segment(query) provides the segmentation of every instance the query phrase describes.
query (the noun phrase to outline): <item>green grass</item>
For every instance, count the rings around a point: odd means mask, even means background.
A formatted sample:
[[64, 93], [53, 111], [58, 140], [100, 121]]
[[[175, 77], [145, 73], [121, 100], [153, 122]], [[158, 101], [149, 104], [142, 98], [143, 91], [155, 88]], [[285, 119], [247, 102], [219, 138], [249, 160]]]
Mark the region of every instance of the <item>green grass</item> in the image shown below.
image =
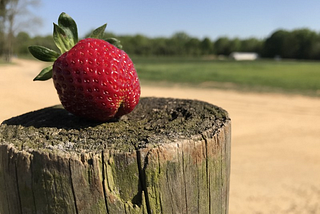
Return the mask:
[[[263, 60], [251, 61], [209, 60], [202, 58], [164, 57], [131, 57], [138, 72], [139, 77], [142, 83], [163, 84], [178, 84], [195, 87], [209, 87], [229, 89], [254, 91], [275, 92], [296, 93], [316, 96], [320, 96], [320, 61], [285, 61]], [[0, 66], [7, 63], [0, 59]]]
[[186, 84], [190, 86], [201, 87], [212, 87], [233, 88], [246, 90], [263, 91], [279, 91], [293, 93], [300, 93], [314, 95], [320, 94], [320, 62], [296, 61], [277, 61], [269, 60], [247, 61], [223, 61], [207, 60], [199, 58], [149, 58], [133, 57], [134, 63], [141, 81], [154, 82], [160, 82]]

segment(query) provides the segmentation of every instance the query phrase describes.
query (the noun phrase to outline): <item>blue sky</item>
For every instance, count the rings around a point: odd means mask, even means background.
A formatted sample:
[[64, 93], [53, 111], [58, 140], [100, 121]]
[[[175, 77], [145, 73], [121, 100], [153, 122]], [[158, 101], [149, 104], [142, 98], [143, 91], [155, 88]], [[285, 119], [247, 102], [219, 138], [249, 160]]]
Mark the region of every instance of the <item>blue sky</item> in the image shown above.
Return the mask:
[[151, 37], [163, 36], [168, 37], [177, 32], [183, 31], [190, 35], [200, 39], [207, 37], [214, 40], [221, 36], [245, 38], [252, 37], [261, 38], [266, 38], [273, 32], [279, 28], [289, 30], [300, 28], [308, 28], [320, 33], [320, 0], [209, 0], [186, 0], [182, 1], [162, 0], [115, 0], [111, 1], [105, 0], [43, 0], [41, 5], [35, 10], [39, 17], [43, 19], [43, 24], [35, 30], [34, 34], [46, 35], [52, 33], [52, 23], [57, 21], [58, 17], [61, 12], [65, 12], [75, 19], [78, 25], [79, 36], [82, 36], [91, 30], [108, 22], [107, 31], [112, 32], [118, 35], [130, 34], [131, 35], [139, 33]]

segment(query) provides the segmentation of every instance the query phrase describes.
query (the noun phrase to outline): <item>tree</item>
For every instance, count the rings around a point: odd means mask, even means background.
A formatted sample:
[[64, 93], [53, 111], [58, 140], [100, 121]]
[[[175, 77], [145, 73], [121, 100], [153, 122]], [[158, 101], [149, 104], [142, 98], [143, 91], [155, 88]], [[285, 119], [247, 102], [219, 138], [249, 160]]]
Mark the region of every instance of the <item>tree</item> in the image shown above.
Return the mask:
[[213, 50], [213, 45], [210, 39], [206, 37], [206, 38], [203, 39], [200, 44], [202, 54], [205, 55], [212, 54]]
[[38, 5], [40, 1], [38, 0], [0, 0], [0, 32], [1, 36], [0, 47], [1, 51], [0, 51], [7, 61], [10, 61], [12, 55], [13, 49], [13, 43], [14, 37], [18, 30], [22, 30], [23, 28], [28, 27], [37, 23], [39, 23], [39, 19], [35, 18], [31, 18], [31, 13], [29, 8]]
[[230, 40], [226, 37], [221, 37], [217, 39], [214, 44], [214, 48], [217, 55], [229, 55], [231, 53], [230, 48]]
[[241, 51], [241, 40], [239, 38], [235, 38], [231, 40], [230, 39], [229, 47], [229, 51], [230, 53], [235, 52], [237, 52]]
[[263, 41], [259, 40], [255, 38], [247, 38], [249, 39], [245, 39], [241, 41], [241, 51], [244, 52], [252, 52], [261, 53], [262, 48], [263, 44]]
[[29, 53], [28, 48], [31, 44], [31, 39], [28, 33], [24, 32], [19, 32], [17, 36], [15, 37], [14, 42], [15, 44], [19, 44], [19, 45], [14, 47], [13, 50], [14, 53], [16, 54], [20, 54], [27, 55]]
[[153, 52], [152, 54], [156, 56], [166, 55], [170, 54], [168, 52], [167, 43], [168, 39], [164, 37], [157, 37], [159, 38], [155, 38], [149, 41], [151, 41], [152, 42]]
[[5, 28], [6, 6], [8, 2], [8, 0], [0, 0], [0, 56], [3, 55], [4, 51], [5, 37]]
[[292, 30], [292, 35], [295, 39], [296, 42], [297, 40], [298, 46], [297, 51], [294, 58], [301, 59], [312, 59], [313, 57], [312, 55], [313, 47], [316, 46], [317, 40], [317, 33], [314, 32], [308, 29], [298, 29], [293, 31]]
[[308, 29], [297, 29], [292, 31], [278, 30], [273, 33], [269, 38], [267, 38], [264, 45], [263, 56], [268, 57], [281, 56], [282, 58], [303, 59], [319, 59], [319, 35], [315, 32]]
[[118, 37], [123, 47], [123, 50], [127, 52], [128, 53], [138, 55], [151, 55], [153, 48], [151, 42], [151, 40], [147, 37], [143, 35], [139, 34], [138, 34], [134, 36], [124, 36]]
[[200, 43], [199, 39], [195, 38], [192, 38], [188, 40], [185, 44], [186, 51], [187, 55], [196, 56], [200, 55], [201, 51], [200, 47]]
[[173, 45], [175, 53], [175, 54], [180, 55], [185, 55], [187, 54], [186, 49], [186, 43], [191, 39], [189, 35], [184, 32], [177, 32], [171, 37], [170, 41], [171, 45]]
[[269, 57], [272, 58], [276, 56], [281, 56], [282, 58], [284, 53], [283, 49], [284, 45], [286, 39], [288, 39], [289, 32], [284, 30], [277, 30], [268, 38], [266, 40], [264, 46], [264, 50], [263, 54], [265, 57]]
[[314, 42], [314, 43], [310, 51], [311, 53], [312, 59], [320, 60], [320, 33], [318, 33], [315, 41]]

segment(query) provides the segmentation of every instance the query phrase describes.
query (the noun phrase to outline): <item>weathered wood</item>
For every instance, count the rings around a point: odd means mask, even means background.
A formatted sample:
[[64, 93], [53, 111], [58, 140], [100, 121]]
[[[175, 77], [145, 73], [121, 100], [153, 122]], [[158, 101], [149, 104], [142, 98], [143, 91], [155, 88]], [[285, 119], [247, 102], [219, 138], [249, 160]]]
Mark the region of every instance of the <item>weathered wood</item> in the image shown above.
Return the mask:
[[165, 214], [228, 213], [228, 203], [230, 164], [231, 123], [226, 111], [213, 105], [200, 101], [157, 98], [142, 98], [138, 106], [133, 112], [117, 121], [105, 123], [94, 123], [80, 119], [68, 113], [60, 106], [55, 106], [29, 113], [4, 121], [0, 127], [0, 214], [32, 213], [106, 213], [149, 214], [161, 213]]

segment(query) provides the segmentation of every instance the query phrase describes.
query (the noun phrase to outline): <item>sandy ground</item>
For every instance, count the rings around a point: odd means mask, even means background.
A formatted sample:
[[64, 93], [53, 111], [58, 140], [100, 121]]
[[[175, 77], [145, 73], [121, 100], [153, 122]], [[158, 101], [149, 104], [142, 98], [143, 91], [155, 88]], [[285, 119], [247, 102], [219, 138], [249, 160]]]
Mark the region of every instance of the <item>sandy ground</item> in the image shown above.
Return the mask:
[[[142, 85], [142, 96], [173, 97], [203, 100], [219, 106], [227, 110], [232, 120], [232, 158], [230, 200], [230, 214], [259, 214], [282, 213], [289, 214], [320, 213], [320, 99], [295, 95], [267, 94], [248, 93], [224, 90], [187, 88], [183, 87], [161, 87]], [[6, 65], [0, 67], [0, 121], [27, 112], [59, 103], [55, 90], [51, 81], [45, 82], [32, 82], [33, 77], [47, 64], [23, 60], [15, 60], [16, 65]]]

